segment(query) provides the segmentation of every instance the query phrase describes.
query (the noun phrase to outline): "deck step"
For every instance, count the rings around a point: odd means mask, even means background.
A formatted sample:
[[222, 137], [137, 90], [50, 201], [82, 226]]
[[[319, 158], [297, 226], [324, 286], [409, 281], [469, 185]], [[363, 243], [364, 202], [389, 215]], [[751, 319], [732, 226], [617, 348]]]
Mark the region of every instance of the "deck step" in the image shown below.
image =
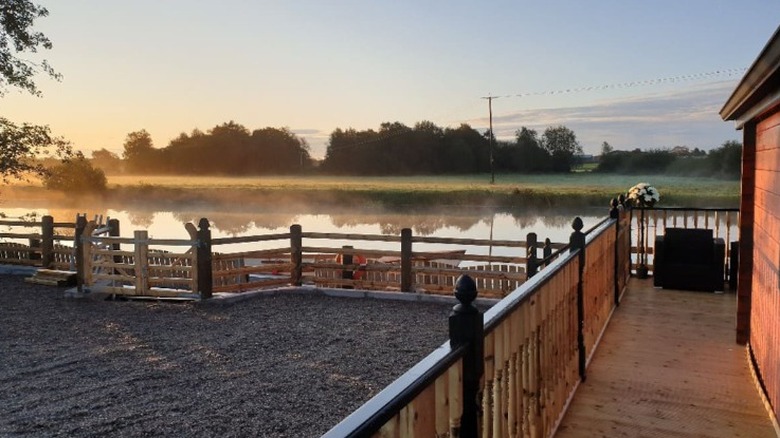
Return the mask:
[[33, 276], [25, 278], [25, 282], [44, 285], [55, 286], [76, 286], [76, 272], [46, 269], [39, 269]]

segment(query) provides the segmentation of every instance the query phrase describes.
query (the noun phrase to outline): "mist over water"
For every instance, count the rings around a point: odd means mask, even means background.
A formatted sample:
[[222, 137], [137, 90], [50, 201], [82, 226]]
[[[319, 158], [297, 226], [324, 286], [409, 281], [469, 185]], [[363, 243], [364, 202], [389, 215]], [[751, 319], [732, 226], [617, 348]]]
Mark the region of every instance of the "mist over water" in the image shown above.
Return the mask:
[[[119, 219], [122, 237], [132, 237], [134, 230], [147, 230], [151, 238], [189, 239], [183, 225], [189, 222], [196, 224], [203, 216], [210, 221], [213, 238], [286, 233], [292, 224], [300, 224], [305, 232], [400, 235], [402, 228], [411, 228], [414, 235], [441, 237], [505, 240], [525, 240], [528, 232], [536, 232], [542, 242], [547, 237], [554, 242], [567, 242], [571, 231], [571, 222], [579, 215], [587, 228], [604, 218], [608, 213], [607, 208], [558, 206], [508, 209], [483, 206], [460, 206], [412, 205], [392, 207], [382, 206], [350, 206], [318, 203], [311, 205], [299, 202], [282, 202], [257, 204], [236, 202], [232, 207], [226, 207], [226, 203], [189, 205], [180, 203], [150, 202], [143, 205], [136, 202], [125, 206], [109, 203], [55, 199], [20, 200], [4, 199], [0, 209], [9, 217], [19, 217], [33, 212], [38, 216], [52, 215], [57, 222], [74, 221], [77, 214], [86, 213], [89, 219], [99, 216]], [[380, 249], [388, 243], [368, 241], [365, 246]]]

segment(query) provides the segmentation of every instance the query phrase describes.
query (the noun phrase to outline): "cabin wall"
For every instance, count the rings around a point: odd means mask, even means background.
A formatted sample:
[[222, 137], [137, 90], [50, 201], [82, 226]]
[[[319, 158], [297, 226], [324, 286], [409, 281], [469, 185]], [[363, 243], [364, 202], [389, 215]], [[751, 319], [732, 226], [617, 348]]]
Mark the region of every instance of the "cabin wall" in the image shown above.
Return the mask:
[[755, 126], [755, 178], [753, 234], [750, 328], [750, 341], [756, 362], [776, 416], [780, 417], [780, 109], [775, 108], [771, 114], [758, 122]]

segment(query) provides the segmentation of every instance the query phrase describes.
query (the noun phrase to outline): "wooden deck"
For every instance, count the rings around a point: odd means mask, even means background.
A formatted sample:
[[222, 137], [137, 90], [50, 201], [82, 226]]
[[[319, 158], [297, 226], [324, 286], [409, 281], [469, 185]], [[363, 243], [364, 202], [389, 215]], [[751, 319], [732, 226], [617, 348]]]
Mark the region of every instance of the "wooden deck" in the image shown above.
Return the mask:
[[615, 312], [590, 365], [586, 382], [581, 384], [555, 437], [776, 437], [776, 430], [757, 391], [748, 365], [746, 348], [735, 344], [736, 298], [734, 294], [717, 294], [653, 289], [651, 280], [632, 279], [620, 307]]

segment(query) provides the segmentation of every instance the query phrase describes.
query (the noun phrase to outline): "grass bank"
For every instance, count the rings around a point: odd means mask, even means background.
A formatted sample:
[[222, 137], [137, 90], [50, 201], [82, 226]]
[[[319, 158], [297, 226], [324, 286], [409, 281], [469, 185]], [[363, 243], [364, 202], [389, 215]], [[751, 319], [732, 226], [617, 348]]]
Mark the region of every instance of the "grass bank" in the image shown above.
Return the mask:
[[[393, 207], [406, 206], [483, 206], [509, 210], [532, 206], [550, 207], [563, 206], [606, 206], [612, 198], [639, 182], [647, 182], [656, 186], [661, 194], [661, 206], [737, 207], [739, 198], [739, 182], [718, 180], [708, 178], [649, 175], [605, 175], [584, 172], [562, 175], [496, 175], [496, 183], [490, 184], [490, 175], [450, 176], [379, 177], [285, 176], [259, 177], [145, 176], [109, 176], [109, 188], [104, 194], [95, 197], [95, 202], [119, 202], [126, 205], [155, 203], [160, 204], [199, 204], [222, 205], [238, 208], [244, 205], [257, 204], [271, 205], [285, 203], [299, 203], [311, 206], [328, 205]], [[15, 196], [27, 198], [67, 198], [73, 196], [47, 192], [39, 186], [17, 185], [4, 188], [1, 197]]]
[[660, 206], [701, 206], [734, 207], [738, 205], [739, 193], [739, 182], [696, 177], [648, 175], [606, 175], [591, 173], [573, 173], [565, 175], [496, 175], [496, 183], [490, 184], [490, 175], [449, 176], [379, 177], [342, 177], [320, 176], [294, 177], [289, 176], [241, 178], [219, 177], [145, 176], [141, 178], [132, 176], [115, 176], [108, 178], [111, 192], [131, 197], [140, 196], [145, 198], [159, 196], [191, 198], [210, 198], [231, 192], [250, 199], [257, 197], [284, 197], [299, 201], [321, 201], [347, 203], [395, 205], [435, 203], [449, 205], [491, 205], [509, 207], [538, 204], [574, 203], [588, 205], [603, 205], [638, 182], [647, 182], [656, 186], [662, 195]]

